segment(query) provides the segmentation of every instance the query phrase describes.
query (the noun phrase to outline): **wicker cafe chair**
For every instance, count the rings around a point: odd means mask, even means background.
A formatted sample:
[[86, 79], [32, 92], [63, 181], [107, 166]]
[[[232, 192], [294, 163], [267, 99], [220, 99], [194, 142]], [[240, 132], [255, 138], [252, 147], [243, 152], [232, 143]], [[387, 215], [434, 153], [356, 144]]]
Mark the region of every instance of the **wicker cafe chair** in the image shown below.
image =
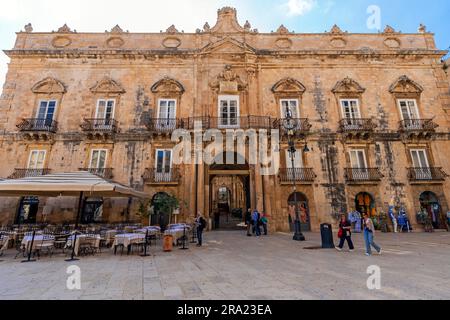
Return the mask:
[[133, 248], [137, 248], [140, 250], [137, 252], [143, 252], [145, 248], [146, 244], [146, 241], [145, 236], [144, 238], [135, 240], [133, 242], [131, 245], [131, 255], [133, 252]]
[[3, 234], [0, 234], [0, 256], [2, 256], [7, 248], [8, 247], [9, 237]]
[[32, 233], [27, 233], [18, 231], [17, 234], [17, 236], [15, 242], [15, 247], [17, 252], [14, 259], [17, 259], [18, 256], [22, 254], [23, 258], [24, 256], [25, 258], [27, 249], [26, 246], [22, 245], [22, 242], [25, 236], [32, 236]]

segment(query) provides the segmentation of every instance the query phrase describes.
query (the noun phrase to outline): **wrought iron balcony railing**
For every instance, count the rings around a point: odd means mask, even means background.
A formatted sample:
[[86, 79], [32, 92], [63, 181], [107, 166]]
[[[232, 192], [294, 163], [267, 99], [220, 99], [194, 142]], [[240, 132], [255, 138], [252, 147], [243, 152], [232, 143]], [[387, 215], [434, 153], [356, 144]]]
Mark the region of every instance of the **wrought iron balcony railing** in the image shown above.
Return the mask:
[[58, 124], [55, 120], [49, 119], [44, 119], [32, 118], [30, 119], [23, 119], [22, 122], [17, 125], [17, 128], [22, 132], [43, 132], [56, 133], [57, 131]]
[[50, 174], [51, 170], [46, 168], [42, 168], [44, 169], [15, 169], [13, 174], [7, 178], [10, 179], [19, 179], [31, 177], [37, 177], [46, 175]]
[[373, 121], [372, 119], [344, 119], [339, 122], [341, 132], [371, 132], [375, 130], [377, 126]]
[[310, 131], [312, 126], [307, 118], [299, 118], [295, 119], [290, 119], [292, 120], [284, 119], [277, 119], [276, 122], [275, 128], [279, 129], [281, 135], [285, 135], [289, 133], [289, 132], [288, 128], [292, 127], [294, 134], [302, 134], [306, 133]]
[[146, 124], [147, 129], [152, 132], [165, 133], [171, 133], [177, 129], [181, 128], [179, 124], [180, 120], [178, 119], [170, 119], [166, 118], [168, 119], [150, 119]]
[[317, 177], [312, 168], [283, 168], [279, 170], [279, 174], [280, 182], [283, 183], [293, 183], [295, 178], [296, 183], [297, 182], [314, 182], [316, 178]]
[[156, 184], [163, 184], [167, 183], [172, 184], [179, 183], [181, 179], [180, 169], [176, 168], [170, 168], [172, 169], [168, 172], [159, 172], [155, 169], [146, 169], [144, 174], [143, 177], [145, 183]]
[[405, 132], [410, 132], [414, 131], [419, 132], [434, 132], [439, 126], [432, 120], [434, 119], [410, 119], [408, 120], [404, 120], [400, 122], [400, 131]]
[[381, 181], [384, 176], [382, 174], [378, 168], [345, 168], [345, 177], [347, 182], [372, 182]]
[[113, 169], [111, 168], [81, 168], [78, 170], [88, 172], [90, 173], [98, 176], [105, 179], [112, 179], [113, 177]]
[[409, 178], [410, 181], [444, 181], [448, 176], [443, 170], [442, 168], [430, 167], [426, 168], [408, 168]]
[[90, 132], [111, 133], [117, 133], [118, 123], [116, 120], [112, 119], [84, 119], [84, 123], [80, 125], [81, 129], [85, 132]]

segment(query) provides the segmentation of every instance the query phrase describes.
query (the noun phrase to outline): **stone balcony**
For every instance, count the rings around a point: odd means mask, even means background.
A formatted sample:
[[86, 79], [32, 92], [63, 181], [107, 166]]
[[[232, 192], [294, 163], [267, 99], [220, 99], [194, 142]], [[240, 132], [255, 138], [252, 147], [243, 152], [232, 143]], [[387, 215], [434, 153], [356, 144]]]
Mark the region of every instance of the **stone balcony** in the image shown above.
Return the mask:
[[146, 169], [144, 174], [142, 177], [144, 181], [146, 184], [155, 185], [177, 185], [180, 183], [181, 179], [181, 173], [179, 169], [180, 168], [173, 168], [168, 172], [159, 172], [158, 173], [156, 169]]
[[348, 139], [362, 139], [366, 140], [370, 138], [375, 131], [377, 126], [372, 119], [366, 119], [361, 118], [357, 119], [344, 119], [339, 122], [339, 131]]
[[317, 176], [312, 168], [281, 168], [278, 175], [281, 184], [293, 184], [295, 180], [295, 182], [301, 184], [312, 184], [315, 180]]
[[345, 179], [347, 183], [352, 184], [361, 184], [376, 183], [376, 184], [380, 182], [384, 176], [383, 175], [378, 168], [345, 168]]
[[32, 169], [16, 168], [13, 173], [13, 174], [8, 177], [8, 179], [19, 179], [31, 177], [37, 177], [47, 175], [51, 173], [51, 170], [46, 168], [40, 169]]
[[446, 172], [444, 172], [442, 168], [430, 167], [428, 168], [408, 168], [408, 179], [412, 182], [420, 183], [421, 182], [441, 182], [445, 181], [448, 176]]
[[16, 126], [23, 135], [26, 140], [42, 140], [44, 141], [51, 140], [58, 129], [58, 125], [57, 121], [50, 119], [32, 118], [22, 119], [22, 121]]
[[280, 130], [280, 134], [282, 137], [288, 135], [289, 131], [288, 129], [291, 125], [295, 137], [299, 138], [303, 138], [305, 137], [310, 133], [312, 126], [307, 118], [297, 118], [295, 119], [291, 119], [292, 123], [288, 123], [289, 119], [278, 119], [277, 118], [276, 123], [274, 128]]
[[80, 126], [83, 132], [87, 135], [89, 140], [102, 139], [106, 139], [113, 138], [118, 131], [118, 122], [113, 119], [84, 119], [84, 122]]
[[400, 122], [399, 127], [399, 132], [406, 138], [413, 139], [411, 138], [424, 139], [428, 139], [432, 138], [436, 131], [439, 126], [431, 119], [412, 119], [408, 120], [404, 120]]

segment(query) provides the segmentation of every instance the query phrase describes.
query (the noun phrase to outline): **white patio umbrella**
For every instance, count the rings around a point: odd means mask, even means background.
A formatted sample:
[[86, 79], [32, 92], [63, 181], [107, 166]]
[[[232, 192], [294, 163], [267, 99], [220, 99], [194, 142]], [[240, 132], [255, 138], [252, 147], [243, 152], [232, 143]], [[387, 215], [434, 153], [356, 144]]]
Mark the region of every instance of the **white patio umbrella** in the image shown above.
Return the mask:
[[79, 218], [81, 213], [82, 200], [85, 195], [91, 197], [106, 197], [110, 198], [119, 197], [149, 198], [149, 195], [135, 190], [131, 188], [115, 182], [109, 181], [88, 172], [80, 171], [81, 172], [52, 174], [36, 177], [29, 177], [20, 179], [8, 180], [0, 180], [0, 196], [12, 197], [19, 196], [44, 196], [48, 197], [69, 196], [80, 196], [76, 224], [78, 225]]

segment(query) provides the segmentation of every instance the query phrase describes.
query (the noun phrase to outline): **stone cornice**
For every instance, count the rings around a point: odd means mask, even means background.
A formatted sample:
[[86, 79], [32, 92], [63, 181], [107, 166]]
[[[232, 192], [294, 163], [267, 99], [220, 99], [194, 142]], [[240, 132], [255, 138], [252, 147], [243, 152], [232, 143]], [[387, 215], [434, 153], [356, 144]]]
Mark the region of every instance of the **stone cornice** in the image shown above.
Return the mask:
[[[62, 50], [48, 50], [15, 49], [11, 50], [4, 50], [4, 52], [9, 58], [24, 57], [68, 58], [99, 58], [112, 56], [122, 58], [130, 57], [165, 56], [183, 56], [190, 55], [194, 56], [200, 54], [200, 50], [169, 50], [165, 49], [161, 50], [156, 49], [150, 50], [128, 50], [124, 49], [112, 50], [73, 50], [68, 49]], [[413, 56], [429, 56], [439, 58], [447, 54], [447, 51], [440, 50], [412, 49], [388, 50], [372, 50], [369, 52], [365, 50], [270, 50], [266, 49], [264, 50], [256, 50], [254, 55], [261, 56], [289, 56], [293, 55], [310, 56], [324, 55], [327, 56], [333, 55], [348, 56]]]

